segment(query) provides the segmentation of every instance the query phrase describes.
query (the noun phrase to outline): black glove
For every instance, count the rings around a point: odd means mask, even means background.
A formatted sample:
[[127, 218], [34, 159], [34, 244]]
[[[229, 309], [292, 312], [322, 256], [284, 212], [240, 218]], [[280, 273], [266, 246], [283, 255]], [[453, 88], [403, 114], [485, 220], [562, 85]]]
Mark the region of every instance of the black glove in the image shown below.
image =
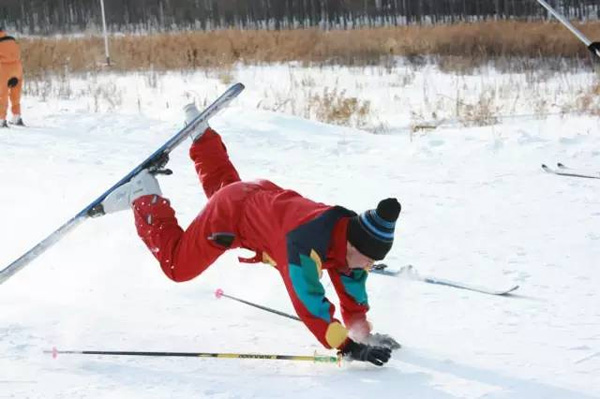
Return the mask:
[[367, 345], [355, 342], [349, 339], [347, 342], [340, 350], [341, 354], [353, 360], [363, 361], [367, 361], [377, 366], [381, 366], [389, 360], [391, 356], [391, 349], [387, 348]]
[[401, 344], [397, 342], [394, 338], [386, 334], [374, 333], [375, 334], [370, 334], [366, 340], [366, 343], [369, 345], [388, 348], [392, 350], [396, 350], [401, 348]]

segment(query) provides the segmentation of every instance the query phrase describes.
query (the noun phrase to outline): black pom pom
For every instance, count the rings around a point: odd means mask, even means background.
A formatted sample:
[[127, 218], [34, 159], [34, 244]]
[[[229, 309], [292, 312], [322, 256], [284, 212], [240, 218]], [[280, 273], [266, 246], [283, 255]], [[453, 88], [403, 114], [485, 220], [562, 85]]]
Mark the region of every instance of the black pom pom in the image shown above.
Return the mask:
[[401, 211], [401, 206], [397, 199], [393, 198], [389, 198], [381, 201], [380, 202], [377, 207], [376, 213], [383, 219], [390, 222], [395, 222], [398, 218]]

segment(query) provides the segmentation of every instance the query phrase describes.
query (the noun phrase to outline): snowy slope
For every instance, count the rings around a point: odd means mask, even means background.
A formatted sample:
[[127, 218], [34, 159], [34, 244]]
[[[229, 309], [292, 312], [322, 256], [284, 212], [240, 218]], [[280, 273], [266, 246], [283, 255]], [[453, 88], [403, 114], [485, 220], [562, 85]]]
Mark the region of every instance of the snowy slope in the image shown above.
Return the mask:
[[[243, 179], [267, 178], [317, 200], [361, 211], [392, 194], [404, 204], [395, 246], [385, 262], [395, 268], [411, 262], [422, 273], [491, 286], [522, 285], [513, 297], [496, 297], [376, 275], [369, 276], [370, 316], [376, 330], [394, 335], [405, 346], [384, 369], [354, 362], [343, 366], [258, 360], [113, 358], [92, 356], [60, 356], [55, 360], [41, 352], [46, 349], [182, 351], [298, 354], [327, 353], [301, 324], [214, 296], [215, 289], [291, 313], [291, 304], [276, 273], [263, 265], [238, 265], [235, 253], [227, 254], [200, 277], [185, 284], [170, 283], [136, 235], [130, 212], [89, 221], [0, 287], [0, 398], [277, 398], [333, 397], [356, 398], [600, 398], [600, 270], [600, 181], [552, 176], [541, 171], [539, 164], [557, 162], [600, 170], [599, 118], [574, 117], [522, 120], [484, 128], [447, 128], [424, 134], [376, 135], [255, 109], [247, 98], [260, 98], [261, 92], [251, 84], [238, 101], [211, 123], [222, 135]], [[31, 127], [0, 132], [0, 221], [0, 268], [5, 266], [84, 207], [180, 128], [183, 99], [170, 94], [158, 93], [137, 113], [135, 100], [126, 100], [119, 111], [94, 113], [84, 101], [25, 99], [25, 115]], [[205, 202], [184, 147], [173, 152], [170, 167], [177, 173], [161, 180], [162, 189], [177, 210], [180, 223], [187, 226]], [[225, 88], [211, 81], [208, 96]], [[169, 86], [169, 75], [158, 86]]]

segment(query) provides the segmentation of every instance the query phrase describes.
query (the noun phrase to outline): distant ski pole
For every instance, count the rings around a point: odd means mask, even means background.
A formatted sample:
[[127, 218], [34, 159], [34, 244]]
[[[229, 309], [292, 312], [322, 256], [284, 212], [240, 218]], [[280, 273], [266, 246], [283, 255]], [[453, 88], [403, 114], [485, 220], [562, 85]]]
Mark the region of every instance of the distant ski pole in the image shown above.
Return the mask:
[[215, 115], [226, 106], [244, 90], [244, 84], [238, 83], [232, 86], [203, 111], [192, 121], [182, 129], [139, 165], [80, 212], [16, 260], [0, 271], [0, 284], [3, 283], [63, 238], [70, 231], [89, 218], [104, 215], [102, 201], [117, 188], [126, 183], [144, 169], [159, 169], [165, 166], [168, 161], [168, 154], [188, 138], [191, 133], [202, 123]]
[[305, 361], [321, 363], [341, 363], [341, 356], [316, 355], [308, 356], [268, 354], [232, 353], [185, 352], [162, 352], [140, 351], [109, 351], [87, 350], [59, 350], [55, 348], [43, 352], [46, 354], [50, 354], [55, 358], [59, 355], [90, 355], [113, 356], [127, 356], [150, 357], [184, 357], [207, 358], [232, 359], [278, 360], [301, 361]]
[[217, 289], [215, 292], [215, 297], [218, 299], [225, 297], [239, 302], [259, 309], [285, 317], [295, 320], [300, 321], [302, 320], [296, 316], [283, 312], [263, 306], [232, 296], [225, 294], [222, 289]]
[[545, 8], [567, 28], [582, 42], [583, 42], [588, 49], [595, 55], [600, 58], [600, 43], [591, 41], [580, 31], [571, 24], [564, 16], [559, 13], [553, 8], [544, 0], [537, 0], [537, 2]]

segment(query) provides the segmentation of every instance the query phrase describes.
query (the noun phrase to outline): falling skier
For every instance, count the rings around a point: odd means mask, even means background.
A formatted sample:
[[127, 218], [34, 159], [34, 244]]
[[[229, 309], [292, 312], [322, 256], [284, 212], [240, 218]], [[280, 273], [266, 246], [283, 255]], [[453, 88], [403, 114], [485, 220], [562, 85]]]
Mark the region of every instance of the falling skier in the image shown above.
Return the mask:
[[[381, 366], [390, 359], [392, 350], [401, 347], [394, 339], [384, 334], [373, 333], [365, 315], [369, 309], [365, 284], [368, 272], [375, 260], [382, 260], [392, 247], [395, 224], [401, 210], [399, 202], [393, 198], [382, 200], [374, 210], [369, 210], [359, 215], [340, 206], [331, 206], [315, 202], [266, 180], [243, 182], [230, 160], [220, 135], [205, 122], [191, 136], [193, 143], [190, 149], [190, 156], [209, 202], [185, 231], [179, 226], [169, 201], [163, 197], [158, 182], [151, 172], [144, 170], [106, 197], [102, 203], [105, 214], [132, 208], [138, 234], [159, 262], [164, 273], [175, 282], [187, 281], [199, 275], [228, 249], [243, 248], [255, 251], [256, 257], [239, 261], [252, 263], [263, 262], [272, 265], [281, 275], [298, 316], [325, 347], [334, 348], [350, 359], [369, 362]], [[323, 269], [327, 271], [340, 299], [341, 313], [345, 326], [333, 317], [335, 309], [326, 297], [320, 279]], [[200, 114], [193, 103], [185, 107], [187, 124]]]

